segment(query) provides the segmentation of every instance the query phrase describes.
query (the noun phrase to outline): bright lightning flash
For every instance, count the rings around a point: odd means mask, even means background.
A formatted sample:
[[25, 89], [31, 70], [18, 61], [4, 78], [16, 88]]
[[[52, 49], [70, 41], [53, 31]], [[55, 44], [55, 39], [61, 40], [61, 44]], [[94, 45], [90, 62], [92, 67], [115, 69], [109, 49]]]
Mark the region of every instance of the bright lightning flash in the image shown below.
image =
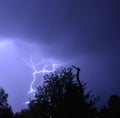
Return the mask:
[[[30, 87], [28, 93], [28, 94], [32, 93], [34, 95], [36, 90], [35, 90], [33, 86], [36, 80], [36, 76], [37, 74], [41, 74], [44, 75], [46, 73], [54, 72], [55, 70], [58, 66], [58, 64], [54, 64], [46, 63], [44, 59], [42, 62], [35, 64], [32, 59], [32, 57], [30, 57], [30, 62], [29, 63], [24, 61], [30, 68], [32, 68], [33, 71], [32, 76], [33, 74], [33, 79], [30, 85]], [[38, 70], [38, 68], [37, 70], [38, 66], [42, 68], [43, 69]], [[52, 68], [49, 68], [50, 67]]]

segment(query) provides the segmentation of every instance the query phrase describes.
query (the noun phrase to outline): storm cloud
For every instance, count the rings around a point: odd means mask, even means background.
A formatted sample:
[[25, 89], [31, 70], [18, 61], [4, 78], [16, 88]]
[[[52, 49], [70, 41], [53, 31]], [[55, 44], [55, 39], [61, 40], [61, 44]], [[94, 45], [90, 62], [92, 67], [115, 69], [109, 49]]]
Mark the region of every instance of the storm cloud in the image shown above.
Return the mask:
[[[61, 61], [63, 63], [69, 64], [73, 64], [77, 65], [81, 67], [81, 79], [87, 82], [90, 89], [94, 90], [96, 94], [101, 96], [101, 98], [105, 98], [104, 95], [108, 92], [106, 99], [110, 94], [114, 93], [118, 94], [120, 78], [119, 70], [120, 64], [119, 60], [120, 60], [120, 7], [120, 0], [102, 0], [98, 1], [94, 0], [59, 0], [0, 0], [0, 42], [8, 40], [13, 41], [15, 46], [16, 50], [18, 50], [17, 55], [24, 55], [23, 53], [28, 56], [32, 53], [33, 54], [43, 56], [46, 58], [50, 58]], [[25, 66], [21, 67], [17, 69], [25, 68], [24, 73], [28, 72]], [[27, 78], [31, 76], [23, 74]], [[18, 79], [22, 80], [18, 76]], [[6, 53], [9, 54], [9, 52]], [[16, 64], [17, 64], [20, 60]]]

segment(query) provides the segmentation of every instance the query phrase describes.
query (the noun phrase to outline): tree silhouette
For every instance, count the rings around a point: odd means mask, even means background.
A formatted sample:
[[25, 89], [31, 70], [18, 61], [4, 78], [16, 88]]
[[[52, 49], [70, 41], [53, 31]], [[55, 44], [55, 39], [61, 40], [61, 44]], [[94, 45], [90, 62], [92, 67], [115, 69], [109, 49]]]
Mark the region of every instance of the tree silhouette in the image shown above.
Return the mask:
[[0, 118], [12, 118], [13, 116], [13, 114], [11, 108], [8, 103], [7, 98], [8, 98], [8, 94], [6, 93], [5, 92], [3, 88], [0, 88]]
[[50, 74], [46, 74], [44, 77], [44, 81], [43, 85], [38, 87], [35, 95], [35, 99], [31, 101], [29, 105], [29, 109], [35, 114], [39, 114], [35, 116], [38, 117], [38, 116], [42, 118], [50, 118], [48, 117], [57, 118], [71, 118], [76, 117], [93, 118], [95, 117], [95, 113], [96, 111], [94, 107], [94, 105], [97, 99], [96, 98], [92, 98], [91, 91], [86, 93], [85, 91], [86, 87], [86, 84], [77, 79], [79, 79], [79, 75], [78, 70], [76, 74], [74, 74], [73, 69], [80, 70], [79, 68], [74, 66], [74, 69], [73, 67], [65, 68], [61, 68], [56, 71], [55, 72]]
[[117, 95], [114, 95], [110, 96], [110, 97], [108, 101], [108, 107], [103, 107], [100, 112], [100, 118], [120, 118], [120, 97]]
[[109, 118], [120, 118], [120, 97], [117, 95], [114, 95], [110, 96], [110, 97], [108, 101], [108, 112]]

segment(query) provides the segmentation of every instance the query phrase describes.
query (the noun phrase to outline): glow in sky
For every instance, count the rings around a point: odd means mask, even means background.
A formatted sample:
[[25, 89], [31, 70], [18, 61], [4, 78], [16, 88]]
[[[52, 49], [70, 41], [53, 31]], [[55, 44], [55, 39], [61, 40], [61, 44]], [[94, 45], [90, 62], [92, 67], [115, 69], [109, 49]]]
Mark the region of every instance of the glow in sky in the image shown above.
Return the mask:
[[[120, 17], [119, 13], [120, 9], [119, 4], [119, 0], [107, 1], [92, 1], [88, 0], [87, 2], [79, 0], [74, 1], [66, 0], [26, 0], [9, 0], [6, 2], [5, 0], [1, 0], [0, 3], [0, 62], [0, 84], [6, 91], [9, 95], [9, 100], [13, 110], [18, 111], [23, 107], [25, 101], [28, 96], [28, 91], [33, 77], [32, 73], [34, 72], [33, 66], [29, 60], [29, 56], [32, 55], [35, 66], [37, 62], [41, 61], [41, 57], [49, 61], [53, 58], [52, 64], [56, 63], [56, 60], [61, 62], [65, 64], [75, 65], [81, 68], [81, 72], [80, 76], [83, 81], [87, 82], [88, 86], [87, 88], [94, 91], [95, 95], [101, 97], [101, 103], [105, 104], [109, 96], [114, 93], [118, 94], [120, 89], [120, 74], [119, 70], [120, 66], [120, 21]], [[40, 65], [36, 67], [37, 72], [38, 71], [43, 69], [44, 65]], [[26, 65], [21, 58], [25, 58], [23, 59], [31, 65], [26, 67]], [[35, 77], [40, 78], [37, 73]], [[40, 82], [35, 82], [33, 86], [37, 83]], [[36, 79], [36, 81], [40, 80], [41, 79]]]
[[[20, 45], [14, 41], [10, 40], [5, 40], [0, 42], [0, 86], [2, 86], [9, 95], [8, 100], [13, 109], [18, 110], [16, 111], [20, 110], [20, 108], [24, 107], [24, 104], [27, 99], [28, 101], [28, 97], [31, 96], [33, 99], [36, 88], [37, 87], [43, 82], [43, 76], [45, 73], [49, 73], [54, 71], [59, 65], [57, 61], [48, 57], [41, 61], [43, 55], [41, 50], [40, 57], [37, 51], [37, 47], [36, 50], [34, 44], [32, 47], [29, 43], [21, 42], [20, 41]], [[30, 57], [28, 57], [28, 55], [33, 55]], [[17, 99], [18, 100], [13, 100], [13, 98]], [[17, 93], [21, 93], [21, 94], [17, 94]], [[19, 97], [19, 99], [16, 98]], [[18, 104], [18, 106], [15, 105]], [[40, 63], [35, 63], [38, 62]], [[22, 96], [20, 95], [22, 94]]]

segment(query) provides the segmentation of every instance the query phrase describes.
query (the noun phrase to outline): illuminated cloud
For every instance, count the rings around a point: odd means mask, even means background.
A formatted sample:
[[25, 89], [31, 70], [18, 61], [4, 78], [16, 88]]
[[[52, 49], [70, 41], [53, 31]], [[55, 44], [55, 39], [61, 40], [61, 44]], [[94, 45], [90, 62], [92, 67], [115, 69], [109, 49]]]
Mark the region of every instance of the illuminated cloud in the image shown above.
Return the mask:
[[30, 86], [31, 80], [33, 77], [31, 73], [33, 72], [31, 68], [25, 64], [21, 58], [28, 60], [30, 55], [34, 58], [35, 62], [41, 61], [41, 58], [52, 61], [52, 65], [54, 63], [75, 64], [81, 68], [81, 79], [88, 83], [88, 88], [92, 89], [98, 96], [102, 96], [103, 102], [105, 102], [105, 100], [110, 94], [115, 92], [117, 93], [120, 88], [119, 84], [120, 72], [119, 74], [120, 60], [120, 45], [120, 29], [119, 31], [120, 24], [120, 17], [119, 13], [120, 9], [118, 0], [110, 1], [89, 1], [73, 0], [75, 1], [67, 0], [27, 0], [10, 0], [6, 2], [5, 0], [1, 0], [0, 3], [0, 68], [0, 86], [3, 86], [9, 94], [9, 99], [10, 103], [15, 111], [20, 110], [28, 97], [27, 93]]

